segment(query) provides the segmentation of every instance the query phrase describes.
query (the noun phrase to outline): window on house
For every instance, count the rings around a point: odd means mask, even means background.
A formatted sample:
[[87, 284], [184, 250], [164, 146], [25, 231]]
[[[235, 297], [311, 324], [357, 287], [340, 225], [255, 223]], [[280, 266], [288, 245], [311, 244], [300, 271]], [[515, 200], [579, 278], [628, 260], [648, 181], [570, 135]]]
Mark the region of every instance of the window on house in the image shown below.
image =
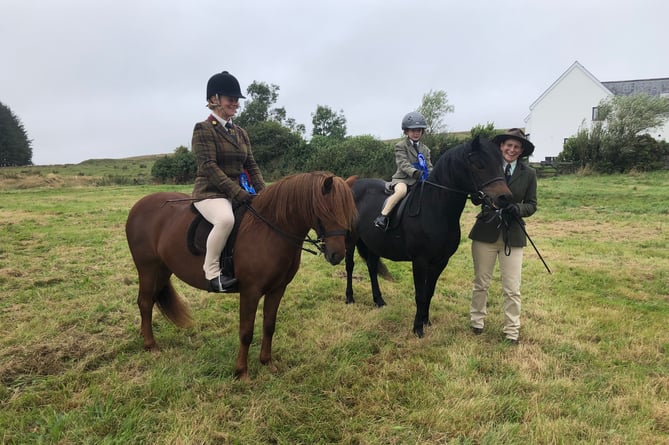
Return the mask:
[[599, 117], [599, 112], [598, 107], [592, 107], [592, 116], [591, 120], [594, 121], [592, 122], [601, 120]]

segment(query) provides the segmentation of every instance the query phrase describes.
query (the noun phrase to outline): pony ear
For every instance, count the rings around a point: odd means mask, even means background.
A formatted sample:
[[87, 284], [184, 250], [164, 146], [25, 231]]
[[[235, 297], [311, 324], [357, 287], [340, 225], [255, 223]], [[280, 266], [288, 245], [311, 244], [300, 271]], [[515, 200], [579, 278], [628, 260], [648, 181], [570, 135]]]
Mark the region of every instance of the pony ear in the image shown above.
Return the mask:
[[334, 180], [334, 176], [330, 176], [325, 179], [325, 180], [323, 184], [322, 191], [323, 195], [327, 195], [328, 194], [332, 191]]

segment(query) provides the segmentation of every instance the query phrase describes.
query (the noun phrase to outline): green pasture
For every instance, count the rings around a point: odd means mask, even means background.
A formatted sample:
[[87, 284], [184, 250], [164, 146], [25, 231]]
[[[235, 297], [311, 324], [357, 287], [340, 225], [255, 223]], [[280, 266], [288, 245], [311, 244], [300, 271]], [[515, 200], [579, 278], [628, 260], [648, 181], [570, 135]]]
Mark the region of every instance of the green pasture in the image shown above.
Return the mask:
[[97, 171], [85, 172], [81, 166], [51, 167], [40, 176], [52, 180], [20, 185], [38, 174], [0, 172], [0, 444], [576, 444], [669, 444], [669, 172], [607, 176], [562, 176], [539, 179], [539, 212], [527, 221], [527, 229], [553, 273], [549, 275], [531, 246], [525, 250], [521, 344], [514, 347], [503, 343], [499, 280], [494, 281], [485, 333], [479, 337], [469, 333], [468, 314], [472, 269], [468, 233], [477, 210], [469, 203], [462, 218], [463, 243], [440, 278], [431, 309], [432, 325], [420, 340], [411, 331], [415, 311], [410, 263], [387, 263], [396, 280], [380, 282], [388, 307], [374, 308], [365, 267], [358, 256], [354, 284], [356, 305], [344, 305], [345, 273], [343, 264], [331, 266], [321, 257], [303, 253], [302, 266], [281, 304], [274, 343], [275, 368], [259, 365], [260, 311], [249, 362], [250, 384], [233, 379], [238, 342], [238, 295], [207, 294], [176, 281], [176, 287], [189, 301], [197, 324], [188, 330], [177, 329], [155, 310], [154, 329], [160, 352], [143, 352], [136, 301], [137, 278], [124, 236], [124, 223], [129, 209], [138, 198], [160, 189], [190, 192], [191, 186], [115, 185], [100, 186], [63, 180], [65, 169], [80, 177], [113, 175]]

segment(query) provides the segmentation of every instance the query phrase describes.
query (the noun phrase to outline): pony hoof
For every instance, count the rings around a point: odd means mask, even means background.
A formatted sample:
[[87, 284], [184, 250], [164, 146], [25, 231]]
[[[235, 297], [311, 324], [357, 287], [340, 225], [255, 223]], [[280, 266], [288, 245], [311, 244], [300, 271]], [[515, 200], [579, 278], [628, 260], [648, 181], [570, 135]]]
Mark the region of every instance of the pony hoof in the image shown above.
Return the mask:
[[422, 328], [422, 327], [420, 328], [414, 328], [414, 334], [419, 338], [423, 338], [424, 336], [424, 332]]
[[263, 365], [267, 366], [266, 367], [269, 373], [277, 375], [280, 371], [279, 372], [279, 367], [272, 361], [269, 362]]
[[345, 302], [347, 304], [354, 304], [355, 302], [354, 298], [350, 297], [352, 298], [347, 298]]
[[248, 374], [248, 372], [235, 372], [235, 379], [246, 383], [249, 383], [251, 380]]
[[386, 306], [386, 305], [385, 301], [381, 300], [382, 301], [376, 302], [375, 303], [378, 309], [379, 308]]

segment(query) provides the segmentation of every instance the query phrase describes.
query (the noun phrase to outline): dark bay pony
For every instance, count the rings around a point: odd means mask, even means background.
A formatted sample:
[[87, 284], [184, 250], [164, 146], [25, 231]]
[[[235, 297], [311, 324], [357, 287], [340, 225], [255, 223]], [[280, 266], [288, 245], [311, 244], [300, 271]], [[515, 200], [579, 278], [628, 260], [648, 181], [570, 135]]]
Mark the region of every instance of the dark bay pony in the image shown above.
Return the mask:
[[386, 198], [384, 181], [379, 179], [355, 179], [352, 188], [358, 211], [358, 218], [347, 240], [346, 267], [347, 276], [346, 303], [353, 303], [352, 277], [355, 247], [366, 261], [371, 283], [374, 302], [379, 307], [385, 305], [378, 283], [378, 274], [381, 257], [396, 261], [412, 261], [416, 308], [413, 331], [419, 337], [424, 337], [424, 326], [430, 325], [429, 308], [438, 278], [459, 246], [461, 237], [460, 218], [469, 195], [475, 195], [482, 199], [491, 200], [499, 209], [509, 205], [512, 195], [504, 180], [501, 151], [497, 145], [483, 138], [476, 138], [445, 152], [439, 159], [425, 182], [414, 187], [408, 195], [400, 216], [392, 214], [388, 230], [384, 232], [374, 227], [373, 220], [379, 213]]
[[[320, 249], [331, 264], [338, 264], [345, 257], [345, 237], [357, 212], [350, 187], [343, 179], [326, 172], [313, 172], [288, 176], [270, 185], [254, 198], [251, 206], [256, 212], [247, 211], [241, 219], [233, 254], [234, 272], [239, 284], [240, 303], [239, 348], [235, 372], [238, 378], [248, 380], [248, 351], [253, 337], [254, 323], [259, 300], [264, 296], [262, 341], [260, 355], [260, 362], [267, 365], [271, 360], [271, 345], [274, 332], [278, 307], [286, 289], [299, 268], [303, 243], [310, 229], [316, 230]], [[139, 275], [138, 304], [141, 316], [141, 332], [146, 350], [156, 347], [152, 329], [152, 309], [156, 303], [162, 313], [177, 326], [186, 327], [193, 322], [186, 302], [175, 290], [169, 279], [173, 274], [186, 283], [198, 289], [207, 290], [208, 284], [203, 271], [204, 256], [191, 253], [187, 244], [187, 232], [196, 215], [191, 208], [190, 196], [182, 193], [159, 192], [142, 197], [130, 210], [126, 225], [126, 234], [131, 253]]]

